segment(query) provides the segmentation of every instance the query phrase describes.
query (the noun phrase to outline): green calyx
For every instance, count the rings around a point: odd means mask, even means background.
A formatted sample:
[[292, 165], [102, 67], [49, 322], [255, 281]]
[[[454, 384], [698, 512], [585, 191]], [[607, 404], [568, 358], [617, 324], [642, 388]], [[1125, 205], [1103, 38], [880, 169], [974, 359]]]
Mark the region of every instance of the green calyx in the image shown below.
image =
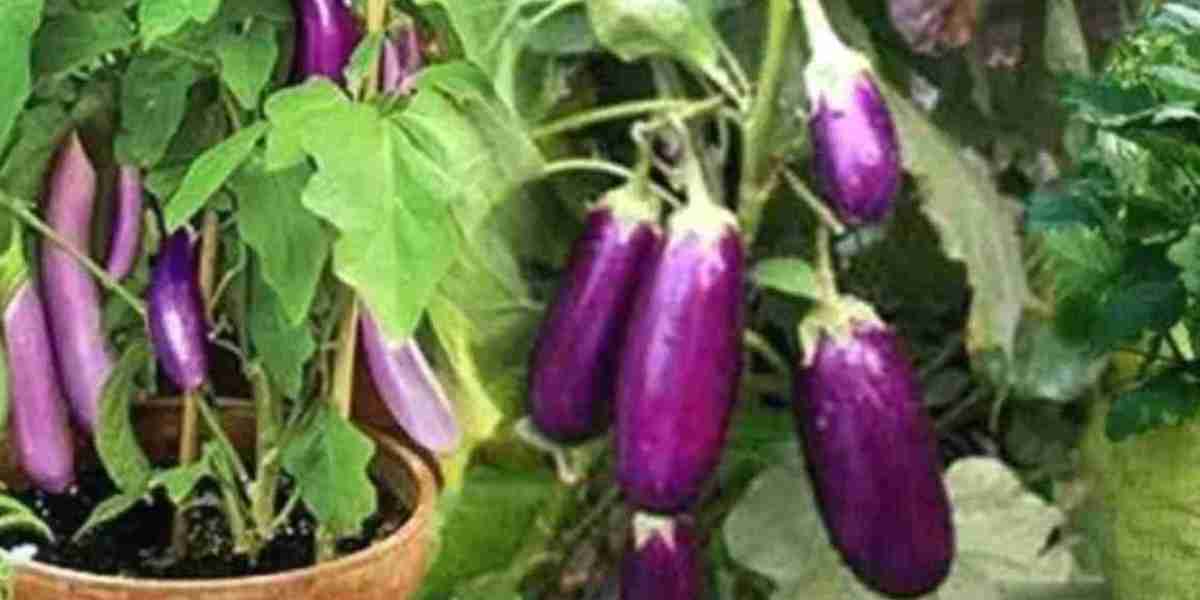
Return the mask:
[[853, 336], [855, 329], [861, 325], [882, 324], [882, 320], [869, 304], [853, 296], [841, 295], [832, 301], [819, 304], [797, 327], [803, 351], [803, 367], [811, 366], [822, 338], [828, 337], [836, 341], [845, 340]]
[[706, 241], [715, 242], [723, 236], [731, 233], [736, 235], [738, 231], [738, 223], [736, 215], [731, 211], [723, 206], [710, 202], [689, 202], [685, 207], [674, 212], [671, 216], [669, 222], [669, 228], [672, 233], [679, 234], [693, 233], [698, 235]]
[[656, 200], [646, 187], [635, 180], [629, 183], [613, 189], [605, 193], [595, 206], [596, 210], [606, 208], [611, 211], [614, 218], [624, 225], [635, 225], [645, 223], [658, 223], [659, 206]]

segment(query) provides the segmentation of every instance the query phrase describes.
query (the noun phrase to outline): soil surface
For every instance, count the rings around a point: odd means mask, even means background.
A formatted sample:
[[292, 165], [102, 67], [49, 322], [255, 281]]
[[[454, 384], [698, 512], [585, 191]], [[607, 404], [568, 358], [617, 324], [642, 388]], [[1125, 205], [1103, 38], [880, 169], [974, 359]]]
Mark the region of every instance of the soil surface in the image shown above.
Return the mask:
[[[72, 537], [98, 504], [115, 493], [115, 487], [101, 469], [80, 472], [77, 485], [62, 495], [52, 495], [33, 489], [14, 494], [49, 524], [57, 539], [56, 543], [48, 544], [36, 536], [18, 531], [0, 534], [0, 547], [9, 549], [30, 543], [38, 548], [33, 560], [53, 565], [96, 574], [168, 579], [207, 579], [269, 574], [311, 566], [314, 562], [313, 532], [316, 527], [312, 515], [301, 506], [294, 510], [288, 523], [254, 563], [232, 552], [233, 543], [223, 512], [218, 508], [214, 485], [202, 485], [197, 488], [197, 502], [188, 513], [190, 537], [188, 561], [167, 560], [172, 516], [171, 504], [162, 493], [155, 494], [150, 502], [143, 501], [119, 518], [98, 527], [78, 542], [72, 541]], [[341, 554], [352, 553], [393, 532], [408, 518], [407, 514], [372, 516], [365, 524], [361, 536], [342, 540], [337, 546]], [[397, 505], [389, 497], [380, 497], [380, 506]], [[290, 486], [284, 485], [280, 495], [284, 498]]]

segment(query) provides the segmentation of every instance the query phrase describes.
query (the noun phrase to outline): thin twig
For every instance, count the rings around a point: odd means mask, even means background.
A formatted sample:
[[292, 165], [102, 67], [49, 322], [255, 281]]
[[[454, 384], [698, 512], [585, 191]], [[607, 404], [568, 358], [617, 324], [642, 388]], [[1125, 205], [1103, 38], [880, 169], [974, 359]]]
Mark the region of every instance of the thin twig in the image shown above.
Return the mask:
[[796, 195], [800, 197], [818, 217], [825, 226], [829, 228], [836, 237], [845, 234], [845, 228], [824, 202], [810, 189], [792, 169], [785, 167], [782, 171], [785, 179]]
[[[547, 163], [538, 176], [545, 178], [564, 172], [579, 171], [587, 171], [603, 173], [626, 179], [633, 179], [636, 175], [633, 171], [620, 165], [601, 159], [566, 159]], [[679, 207], [682, 203], [669, 191], [654, 182], [647, 182], [648, 186], [652, 193], [664, 200], [673, 207]]]

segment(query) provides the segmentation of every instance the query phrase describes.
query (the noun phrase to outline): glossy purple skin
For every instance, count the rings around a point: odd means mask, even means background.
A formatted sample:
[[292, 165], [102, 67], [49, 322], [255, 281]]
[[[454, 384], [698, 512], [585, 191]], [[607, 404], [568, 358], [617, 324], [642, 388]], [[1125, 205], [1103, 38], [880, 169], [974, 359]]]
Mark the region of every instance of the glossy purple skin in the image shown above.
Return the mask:
[[809, 124], [814, 153], [814, 164], [826, 197], [844, 224], [855, 225], [878, 223], [888, 215], [894, 203], [901, 181], [900, 151], [894, 121], [879, 90], [867, 72], [861, 72], [853, 81], [843, 97], [828, 90], [811, 99], [814, 111]]
[[293, 4], [297, 14], [297, 37], [293, 71], [296, 80], [302, 80], [315, 75], [323, 76], [340, 84], [344, 84], [343, 70], [361, 37], [361, 33], [352, 13], [342, 0], [294, 0]]
[[661, 235], [654, 223], [643, 220], [623, 223], [606, 205], [591, 209], [582, 235], [574, 244], [563, 283], [546, 319], [542, 323], [530, 364], [529, 399], [533, 422], [545, 436], [563, 443], [575, 442], [600, 434], [609, 426], [619, 350], [636, 291], [648, 264], [661, 245]]
[[897, 596], [919, 596], [936, 588], [948, 574], [955, 550], [951, 509], [941, 475], [936, 438], [915, 374], [893, 331], [883, 324], [858, 323], [852, 335], [841, 340], [823, 336], [811, 365], [797, 376], [794, 406], [822, 516], [833, 543], [861, 581], [881, 592]]
[[12, 444], [20, 467], [40, 489], [55, 494], [65, 492], [75, 481], [74, 443], [66, 401], [59, 384], [58, 375], [54, 367], [53, 349], [42, 300], [33, 282], [26, 282], [18, 290], [4, 312], [4, 341], [7, 358]]
[[[98, 287], [89, 272], [68, 252], [49, 240], [41, 242], [41, 287], [55, 350], [56, 363], [76, 422], [89, 434], [95, 429], [100, 395], [114, 365], [102, 324], [102, 305]], [[77, 135], [73, 133], [64, 142], [49, 182], [45, 211], [46, 222], [64, 241], [85, 255], [89, 250], [96, 183], [96, 175]]]
[[678, 212], [672, 219], [665, 248], [649, 267], [649, 278], [639, 287], [620, 360], [615, 398], [616, 412], [615, 458], [617, 479], [629, 502], [645, 510], [663, 513], [681, 512], [691, 506], [719, 462], [741, 369], [740, 345], [743, 269], [742, 246], [736, 229], [728, 224], [711, 224], [721, 231], [701, 231], [680, 223]]
[[621, 564], [620, 600], [696, 600], [701, 598], [701, 562], [694, 531], [689, 519], [681, 517], [674, 519], [673, 532], [656, 532], [639, 547], [636, 541], [636, 534], [630, 533]]
[[384, 38], [381, 61], [380, 89], [385, 92], [406, 95], [411, 92], [417, 73], [423, 65], [421, 42], [416, 29], [409, 27], [396, 34]]
[[207, 323], [197, 275], [196, 262], [189, 234], [182, 228], [169, 237], [163, 244], [153, 270], [147, 298], [148, 320], [151, 340], [158, 360], [170, 380], [185, 393], [195, 391], [206, 382], [208, 368], [207, 345]]
[[106, 267], [107, 272], [116, 279], [121, 280], [132, 271], [140, 250], [143, 201], [143, 189], [140, 168], [129, 166], [121, 166], [119, 170], [116, 213], [112, 223], [112, 230]]
[[460, 444], [462, 435], [456, 416], [445, 391], [426, 359], [419, 345], [411, 338], [396, 342], [388, 340], [369, 311], [364, 307], [360, 320], [360, 332], [369, 370], [377, 390], [396, 421], [415, 442], [435, 453], [450, 453]]

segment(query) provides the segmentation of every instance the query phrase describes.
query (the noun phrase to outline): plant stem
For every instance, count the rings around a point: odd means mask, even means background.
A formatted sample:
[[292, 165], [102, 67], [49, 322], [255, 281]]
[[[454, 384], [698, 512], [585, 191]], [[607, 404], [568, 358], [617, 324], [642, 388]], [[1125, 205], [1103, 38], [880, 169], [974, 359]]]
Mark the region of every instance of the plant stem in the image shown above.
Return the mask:
[[673, 99], [655, 99], [634, 101], [608, 106], [570, 115], [533, 130], [532, 137], [539, 139], [562, 133], [581, 129], [600, 123], [627, 118], [649, 113], [675, 112], [679, 118], [687, 119], [720, 107], [726, 102], [724, 96], [715, 96], [701, 101], [688, 101]]
[[833, 267], [830, 249], [830, 232], [826, 227], [818, 226], [815, 235], [815, 268], [819, 295], [830, 305], [837, 303], [838, 293], [835, 271]]
[[206, 425], [215, 438], [235, 470], [236, 478], [244, 484], [251, 481], [250, 474], [242, 463], [234, 445], [228, 437], [223, 428], [219, 417], [208, 403], [203, 401], [199, 401], [194, 404], [199, 408], [199, 414], [204, 420]]
[[[386, 25], [387, 5], [387, 0], [368, 0], [366, 11], [367, 34], [383, 33]], [[368, 71], [364, 84], [367, 98], [373, 96], [378, 86], [378, 69], [372, 69]]]
[[260, 540], [269, 540], [274, 533], [275, 511], [275, 502], [278, 491], [279, 469], [279, 455], [280, 417], [276, 398], [271, 389], [265, 370], [258, 364], [253, 364], [247, 370], [247, 376], [252, 385], [256, 412], [256, 452], [257, 474], [251, 500], [253, 516]]
[[216, 277], [216, 266], [219, 243], [219, 219], [215, 210], [207, 210], [204, 216], [201, 232], [199, 266], [199, 285], [205, 308], [206, 318], [211, 323], [214, 313], [214, 288]]
[[791, 369], [787, 361], [762, 335], [750, 329], [746, 329], [743, 334], [743, 344], [760, 355], [770, 363], [772, 368], [779, 373], [786, 374], [790, 373]]
[[[546, 164], [538, 176], [544, 178], [564, 172], [579, 171], [588, 171], [602, 173], [626, 179], [632, 179], [636, 177], [636, 173], [620, 165], [601, 159], [563, 159]], [[648, 181], [650, 191], [674, 207], [680, 206], [680, 201], [669, 191], [659, 185]]]
[[792, 189], [809, 207], [818, 217], [824, 226], [829, 229], [835, 235], [839, 236], [845, 233], [845, 227], [822, 200], [808, 187], [792, 169], [786, 168], [783, 171], [784, 178]]
[[330, 396], [330, 401], [340, 415], [345, 418], [349, 418], [351, 410], [359, 312], [358, 301], [348, 302], [340, 322], [333, 375], [333, 384]]
[[146, 313], [144, 303], [107, 273], [105, 269], [90, 258], [77, 250], [34, 214], [15, 200], [0, 194], [0, 204], [15, 215], [27, 226], [45, 238], [56, 244], [68, 253], [97, 279], [103, 287], [120, 297], [141, 317], [145, 319]]
[[792, 0], [770, 0], [768, 8], [768, 31], [764, 58], [759, 74], [758, 85], [745, 130], [739, 194], [742, 203], [739, 219], [748, 248], [752, 247], [768, 195], [762, 191], [771, 184], [766, 162], [771, 158], [767, 153], [768, 138], [772, 135], [782, 74], [793, 23]]
[[[193, 463], [198, 455], [198, 404], [200, 400], [198, 393], [194, 389], [184, 394], [183, 398], [178, 453], [178, 461], [181, 466]], [[181, 507], [177, 507], [173, 522], [172, 539], [172, 547], [174, 555], [178, 558], [183, 558], [187, 556], [188, 544], [188, 531], [185, 511]]]

